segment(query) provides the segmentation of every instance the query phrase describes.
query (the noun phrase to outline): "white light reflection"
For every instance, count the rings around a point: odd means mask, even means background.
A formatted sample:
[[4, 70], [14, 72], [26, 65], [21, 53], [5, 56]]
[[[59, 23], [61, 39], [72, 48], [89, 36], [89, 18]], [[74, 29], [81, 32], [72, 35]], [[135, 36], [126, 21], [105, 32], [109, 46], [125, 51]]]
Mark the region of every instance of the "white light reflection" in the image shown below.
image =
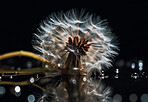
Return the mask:
[[73, 84], [76, 84], [76, 80], [77, 79], [73, 78], [71, 79]]
[[30, 77], [30, 83], [34, 83], [35, 81], [36, 80], [32, 77], [31, 79]]
[[114, 71], [118, 74], [119, 73], [119, 69], [117, 69]]
[[139, 67], [143, 67], [143, 61], [141, 60], [140, 59], [138, 63]]
[[62, 66], [62, 63], [59, 63], [57, 64], [59, 68], [60, 67]]
[[116, 79], [119, 78], [119, 69], [116, 69], [115, 71], [116, 75], [114, 76]]
[[36, 78], [39, 78], [39, 76], [40, 75], [36, 74]]
[[15, 92], [14, 93], [16, 97], [19, 97], [21, 94], [21, 90], [20, 86], [15, 86]]
[[20, 86], [15, 86], [15, 92], [18, 93], [22, 90], [21, 89]]
[[12, 77], [14, 76], [10, 76], [10, 79], [14, 78]]
[[45, 68], [49, 68], [49, 65], [47, 64], [45, 64]]
[[84, 83], [87, 79], [86, 77], [83, 77], [83, 78]]
[[114, 76], [117, 80], [119, 77], [119, 75], [117, 74]]
[[73, 70], [79, 70], [79, 68], [75, 67], [74, 66]]
[[141, 60], [138, 61], [139, 69], [141, 72], [143, 69], [143, 61]]
[[135, 69], [135, 63], [132, 63], [131, 66], [132, 69]]
[[135, 72], [136, 73], [132, 73], [131, 76], [133, 79], [138, 79], [139, 77], [139, 75]]

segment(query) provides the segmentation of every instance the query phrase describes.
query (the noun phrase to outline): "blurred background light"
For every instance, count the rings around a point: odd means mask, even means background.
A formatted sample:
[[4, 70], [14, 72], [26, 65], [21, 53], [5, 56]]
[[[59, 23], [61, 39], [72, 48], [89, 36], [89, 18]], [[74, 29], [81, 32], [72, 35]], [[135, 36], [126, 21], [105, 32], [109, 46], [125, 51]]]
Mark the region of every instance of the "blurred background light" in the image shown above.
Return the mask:
[[136, 94], [131, 94], [129, 97], [130, 102], [137, 102], [138, 98]]
[[113, 97], [113, 102], [122, 102], [122, 96], [119, 94], [115, 94]]
[[26, 66], [28, 67], [26, 68], [31, 68], [32, 66], [32, 62], [31, 61], [27, 61]]
[[30, 95], [29, 94], [27, 98], [28, 102], [35, 102], [35, 96], [31, 94]]
[[0, 96], [5, 94], [6, 91], [5, 87], [1, 86], [0, 87]]
[[21, 92], [16, 92], [14, 93], [16, 97], [20, 97], [21, 96]]
[[22, 90], [21, 89], [20, 86], [15, 86], [15, 92], [18, 93]]
[[142, 102], [148, 102], [148, 94], [142, 94], [140, 99], [141, 99]]

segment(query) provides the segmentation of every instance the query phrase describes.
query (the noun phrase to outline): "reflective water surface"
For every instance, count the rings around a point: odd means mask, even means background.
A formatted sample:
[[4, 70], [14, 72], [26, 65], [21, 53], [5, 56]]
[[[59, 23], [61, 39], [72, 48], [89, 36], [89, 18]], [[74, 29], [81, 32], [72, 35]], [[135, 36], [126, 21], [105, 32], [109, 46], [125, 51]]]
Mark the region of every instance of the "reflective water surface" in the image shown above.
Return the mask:
[[[78, 74], [79, 70], [79, 68], [73, 68], [72, 73], [71, 75], [63, 75], [58, 72], [60, 71], [52, 70], [47, 70], [49, 66], [50, 65], [43, 65], [38, 61], [30, 59], [22, 58], [15, 58], [11, 59], [8, 59], [4, 61], [1, 61], [0, 70], [0, 101], [3, 102], [11, 102], [12, 100], [16, 102], [72, 102], [91, 102], [89, 101], [96, 102], [128, 102], [126, 101], [133, 102], [147, 102], [147, 83], [146, 85], [147, 78], [143, 76], [147, 73], [140, 72], [142, 73], [137, 72], [134, 68], [134, 64], [132, 62], [131, 65], [131, 72], [123, 74], [123, 72], [120, 68], [120, 67], [115, 68], [111, 68], [115, 70], [108, 70], [110, 71], [102, 70], [100, 73], [99, 71], [95, 69], [91, 71], [88, 75], [82, 75]], [[19, 62], [20, 60], [20, 63], [16, 63]], [[135, 76], [138, 75], [139, 77]], [[134, 75], [135, 77], [132, 76]]]

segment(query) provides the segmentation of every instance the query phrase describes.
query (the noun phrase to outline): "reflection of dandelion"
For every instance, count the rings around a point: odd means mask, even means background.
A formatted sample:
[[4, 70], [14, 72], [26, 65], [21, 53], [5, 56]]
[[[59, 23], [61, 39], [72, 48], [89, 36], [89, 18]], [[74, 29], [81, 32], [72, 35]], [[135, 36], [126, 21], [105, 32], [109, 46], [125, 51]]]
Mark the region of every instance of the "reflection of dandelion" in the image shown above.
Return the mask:
[[48, 92], [44, 92], [42, 97], [39, 98], [38, 102], [50, 102], [48, 101], [53, 102], [79, 102], [77, 101], [82, 102], [111, 102], [111, 98], [109, 96], [111, 91], [109, 87], [105, 88], [103, 84], [103, 83], [97, 81], [95, 82], [91, 80], [88, 80], [84, 83], [86, 84], [83, 84], [81, 89], [77, 92], [75, 90], [75, 93], [69, 93], [67, 89], [66, 89], [64, 84], [63, 82], [55, 88], [51, 88], [51, 86], [48, 86], [49, 90]]
[[[105, 65], [107, 67], [111, 66], [111, 59], [109, 58], [117, 54], [118, 53], [114, 50], [118, 47], [112, 43], [114, 38], [107, 26], [105, 20], [101, 21], [97, 16], [97, 18], [93, 17], [93, 15], [86, 14], [82, 11], [78, 13], [76, 10], [72, 10], [64, 14], [63, 12], [57, 14], [53, 14], [48, 17], [41, 25], [38, 34], [35, 34], [38, 39], [38, 41], [37, 41], [39, 45], [34, 45], [34, 47], [42, 53], [44, 58], [54, 63], [62, 66], [63, 67], [68, 67], [66, 66], [73, 67], [82, 67], [87, 66], [92, 64], [97, 66], [101, 64]], [[73, 60], [69, 59], [73, 57]], [[74, 65], [71, 65], [71, 61], [72, 63]], [[69, 62], [67, 61], [70, 60]]]
[[111, 92], [111, 89], [109, 87], [105, 88], [103, 84], [101, 82], [97, 83], [99, 82], [90, 81], [88, 82], [84, 85], [84, 89], [83, 87], [82, 89], [84, 93], [84, 95], [86, 102], [91, 102], [89, 101], [96, 102], [110, 102], [111, 100], [111, 98], [109, 96]]

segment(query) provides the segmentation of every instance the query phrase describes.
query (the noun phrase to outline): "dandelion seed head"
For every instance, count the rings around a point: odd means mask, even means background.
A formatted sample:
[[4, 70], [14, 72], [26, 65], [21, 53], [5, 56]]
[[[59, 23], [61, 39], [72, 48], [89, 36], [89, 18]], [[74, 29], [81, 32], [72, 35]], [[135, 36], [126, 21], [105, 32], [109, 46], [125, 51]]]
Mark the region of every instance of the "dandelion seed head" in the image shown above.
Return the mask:
[[100, 17], [96, 17], [95, 18], [93, 14], [86, 13], [83, 11], [79, 12], [73, 9], [65, 13], [62, 12], [56, 13], [51, 14], [47, 19], [43, 21], [39, 29], [38, 30], [39, 33], [34, 35], [37, 37], [37, 46], [35, 43], [34, 47], [43, 54], [42, 56], [46, 59], [56, 64], [60, 63], [64, 63], [65, 59], [67, 59], [69, 53], [74, 53], [75, 56], [80, 56], [80, 60], [82, 64], [83, 67], [87, 67], [86, 64], [94, 65], [98, 64], [98, 63], [107, 67], [111, 67], [111, 63], [113, 56], [119, 54], [115, 51], [119, 48], [113, 42], [114, 36], [111, 32], [107, 25], [107, 24], [106, 20], [100, 20]]

